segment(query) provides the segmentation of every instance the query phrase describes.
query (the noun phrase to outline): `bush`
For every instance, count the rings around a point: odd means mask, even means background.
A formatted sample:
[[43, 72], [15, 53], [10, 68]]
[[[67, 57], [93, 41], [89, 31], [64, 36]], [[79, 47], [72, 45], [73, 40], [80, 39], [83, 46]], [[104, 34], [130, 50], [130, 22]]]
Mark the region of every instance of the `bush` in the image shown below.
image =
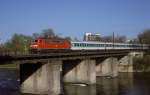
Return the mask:
[[142, 71], [146, 72], [150, 71], [150, 55], [147, 55], [142, 58], [134, 58], [133, 61], [133, 66], [135, 71]]

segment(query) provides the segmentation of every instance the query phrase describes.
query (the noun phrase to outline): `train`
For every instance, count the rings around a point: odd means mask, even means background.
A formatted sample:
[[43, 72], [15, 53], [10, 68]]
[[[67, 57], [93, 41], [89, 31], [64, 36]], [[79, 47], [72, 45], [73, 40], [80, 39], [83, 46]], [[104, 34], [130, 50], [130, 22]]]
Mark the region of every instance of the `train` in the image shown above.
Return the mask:
[[47, 39], [45, 38], [38, 38], [34, 40], [33, 40], [30, 45], [30, 52], [33, 53], [42, 52], [47, 53], [49, 51], [57, 51], [62, 50], [60, 51], [64, 50], [62, 51], [71, 50], [75, 50], [73, 51], [78, 50], [113, 50], [111, 49], [116, 50], [142, 50], [140, 49], [146, 50], [148, 49], [148, 45], [144, 44], [136, 44], [124, 43], [120, 43], [106, 42], [90, 41], [70, 41], [66, 39], [56, 38]]

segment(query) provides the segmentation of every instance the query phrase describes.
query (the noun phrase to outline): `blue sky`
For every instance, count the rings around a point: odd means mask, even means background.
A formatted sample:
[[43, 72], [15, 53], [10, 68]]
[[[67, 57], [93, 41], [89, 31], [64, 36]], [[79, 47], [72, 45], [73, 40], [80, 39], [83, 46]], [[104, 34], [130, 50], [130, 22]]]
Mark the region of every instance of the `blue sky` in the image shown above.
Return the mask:
[[130, 38], [134, 37], [145, 29], [150, 28], [150, 0], [0, 0], [0, 37], [1, 41], [4, 41], [10, 38], [13, 33], [19, 33], [27, 35], [31, 35], [36, 32], [40, 32], [44, 29], [51, 28], [58, 34], [64, 36], [76, 37], [81, 39], [84, 33], [86, 32], [90, 32], [99, 33], [102, 35], [111, 35], [113, 31], [117, 35], [124, 35]]

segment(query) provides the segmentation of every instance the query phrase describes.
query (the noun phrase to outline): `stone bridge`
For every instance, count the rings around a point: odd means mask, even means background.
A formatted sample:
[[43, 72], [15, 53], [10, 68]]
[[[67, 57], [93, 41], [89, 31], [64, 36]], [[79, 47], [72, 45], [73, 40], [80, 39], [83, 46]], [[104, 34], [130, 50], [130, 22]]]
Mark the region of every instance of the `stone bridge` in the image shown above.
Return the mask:
[[133, 72], [133, 58], [136, 57], [143, 57], [144, 53], [143, 51], [95, 51], [91, 52], [83, 51], [76, 51], [78, 52], [61, 53], [41, 54], [36, 54], [16, 55], [8, 55], [0, 56], [0, 61], [1, 59], [4, 63], [9, 60], [18, 62], [20, 65], [20, 70], [21, 88], [21, 92], [23, 93], [44, 94], [51, 94], [49, 93], [56, 95], [60, 94], [62, 91], [62, 82], [65, 83], [83, 83], [91, 85], [96, 84], [96, 78], [97, 76], [116, 77], [118, 76], [119, 72]]

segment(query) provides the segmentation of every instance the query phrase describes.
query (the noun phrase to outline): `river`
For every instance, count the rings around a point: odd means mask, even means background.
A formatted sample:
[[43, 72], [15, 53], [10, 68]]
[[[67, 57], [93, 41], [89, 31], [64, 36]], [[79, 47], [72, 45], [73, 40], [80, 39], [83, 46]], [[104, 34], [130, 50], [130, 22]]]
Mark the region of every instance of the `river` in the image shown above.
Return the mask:
[[20, 84], [19, 79], [19, 74], [17, 70], [11, 69], [0, 69], [0, 95], [20, 95], [19, 88], [19, 82]]
[[66, 95], [150, 95], [150, 73], [120, 73], [118, 77], [114, 78], [106, 77], [97, 77], [97, 81], [96, 86], [92, 85], [94, 86], [86, 86], [70, 85], [66, 85], [65, 87], [65, 91]]
[[[68, 84], [64, 86], [64, 91], [65, 95], [150, 95], [150, 73], [120, 73], [118, 77], [114, 78], [106, 77], [97, 77], [97, 81], [96, 85], [89, 86], [83, 85]], [[20, 95], [19, 86], [19, 74], [17, 70], [9, 69], [0, 69], [0, 95]]]

